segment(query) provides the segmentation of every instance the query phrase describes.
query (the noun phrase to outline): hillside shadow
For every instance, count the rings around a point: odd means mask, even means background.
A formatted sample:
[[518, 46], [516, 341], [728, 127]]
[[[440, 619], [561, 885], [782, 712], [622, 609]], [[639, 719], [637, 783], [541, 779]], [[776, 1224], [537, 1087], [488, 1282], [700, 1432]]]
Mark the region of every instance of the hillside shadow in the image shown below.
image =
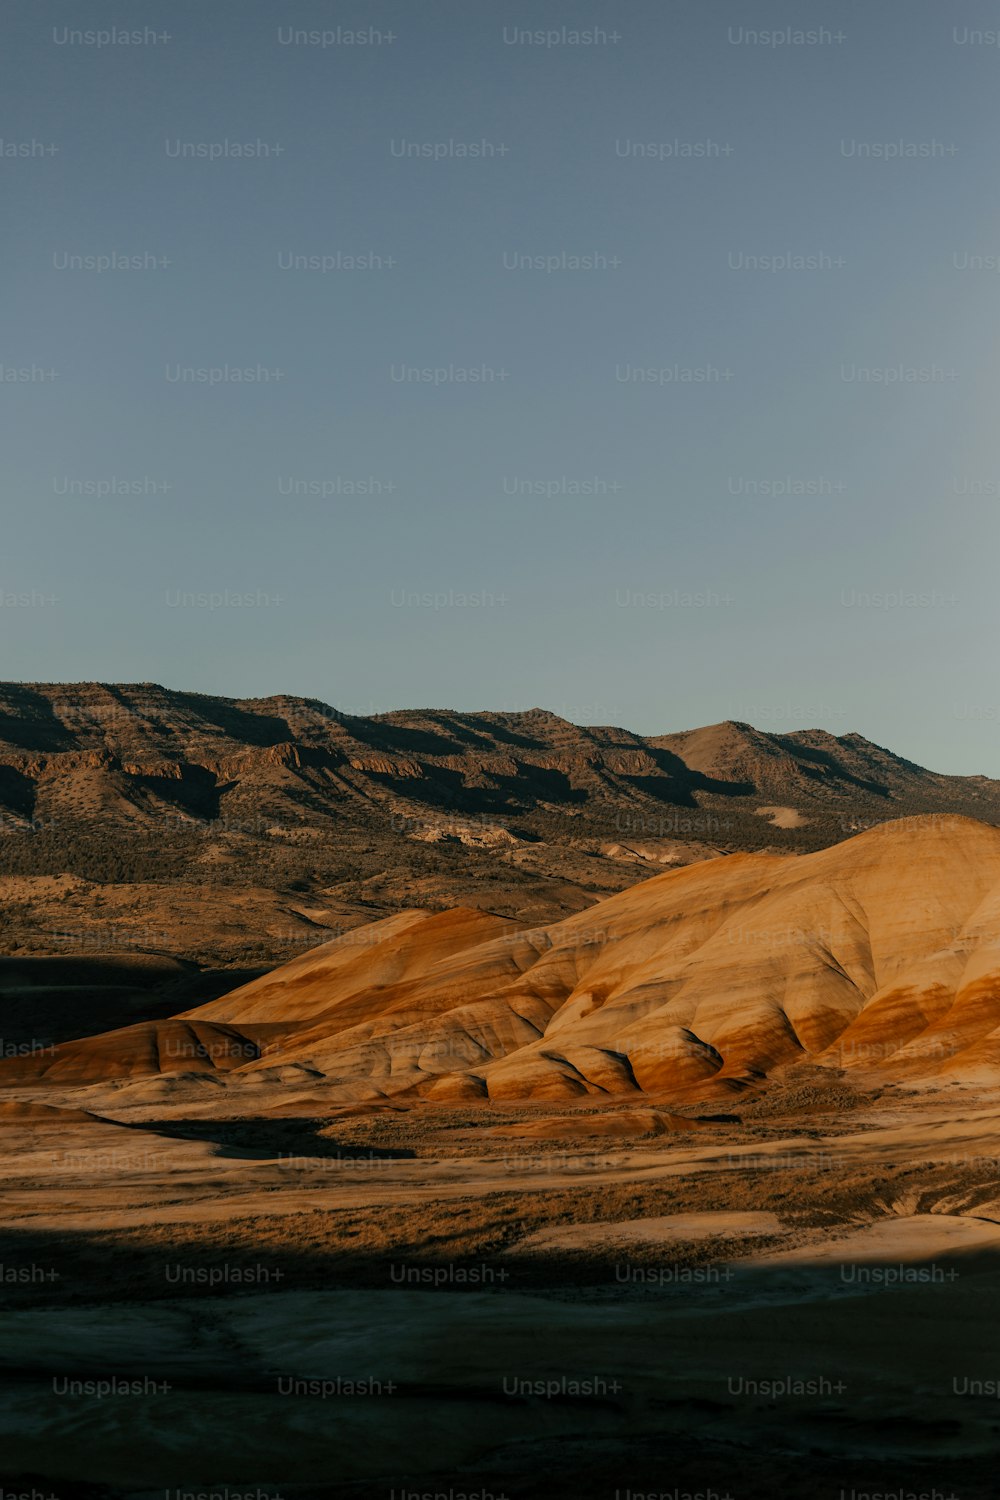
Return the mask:
[[[114, 1373], [169, 1379], [171, 1400], [143, 1415], [145, 1440], [185, 1445], [176, 1428], [178, 1403], [277, 1397], [266, 1347], [241, 1342], [241, 1304], [252, 1299], [247, 1328], [269, 1309], [277, 1331], [302, 1314], [302, 1303], [274, 1301], [305, 1292], [356, 1292], [357, 1298], [318, 1313], [331, 1326], [383, 1326], [395, 1313], [387, 1297], [468, 1298], [467, 1349], [446, 1357], [430, 1334], [426, 1378], [413, 1362], [394, 1380], [393, 1401], [378, 1418], [390, 1435], [406, 1422], [488, 1422], [481, 1463], [498, 1500], [578, 1500], [581, 1495], [649, 1492], [772, 1500], [775, 1495], [872, 1493], [873, 1475], [891, 1470], [892, 1492], [995, 1500], [995, 1459], [981, 1444], [995, 1414], [995, 1361], [986, 1336], [970, 1351], [967, 1321], [948, 1319], [948, 1283], [936, 1302], [933, 1282], [840, 1299], [834, 1320], [820, 1320], [815, 1277], [837, 1269], [801, 1263], [795, 1274], [814, 1279], [815, 1333], [788, 1367], [788, 1334], [802, 1328], [779, 1271], [733, 1264], [739, 1284], [697, 1279], [695, 1262], [685, 1286], [663, 1250], [647, 1264], [653, 1277], [637, 1296], [619, 1281], [621, 1247], [582, 1255], [502, 1256], [500, 1247], [465, 1255], [399, 1217], [392, 1252], [366, 1253], [351, 1213], [329, 1211], [285, 1227], [281, 1244], [272, 1237], [279, 1220], [204, 1224], [201, 1238], [183, 1226], [150, 1225], [145, 1243], [135, 1233], [0, 1230], [2, 1264], [42, 1269], [42, 1278], [2, 1288], [8, 1309], [41, 1315], [52, 1328], [70, 1309], [100, 1308], [101, 1320], [67, 1316], [65, 1337], [32, 1346], [25, 1325], [11, 1319], [0, 1387], [47, 1402], [56, 1377], [87, 1377], [108, 1372], [108, 1343], [123, 1314], [149, 1319], [151, 1351], [135, 1336]], [[624, 1393], [591, 1399], [558, 1395], [551, 1402], [484, 1381], [472, 1353], [482, 1297], [528, 1296], [533, 1312], [530, 1327], [513, 1320], [505, 1340], [519, 1378], [529, 1381], [557, 1372], [578, 1373], [584, 1324], [606, 1329], [585, 1369], [624, 1379]], [[386, 1496], [398, 1461], [391, 1446], [369, 1466], [373, 1477], [327, 1487], [323, 1427], [330, 1404], [306, 1394], [303, 1416], [320, 1435], [313, 1474], [280, 1491], [297, 1500]], [[955, 1268], [973, 1286], [988, 1324], [1000, 1293], [1000, 1255], [992, 1252], [908, 1262], [915, 1276]], [[3, 1478], [50, 1483], [62, 1473], [55, 1445], [51, 1456], [7, 1432]], [[785, 1401], [742, 1389], [742, 1382], [805, 1374], [830, 1384], [813, 1399]], [[157, 1331], [173, 1303], [183, 1303], [197, 1336], [156, 1353]], [[119, 1500], [149, 1486], [125, 1483], [126, 1462], [116, 1488], [55, 1486], [59, 1500]], [[245, 1432], [213, 1428], [212, 1473], [238, 1455]], [[645, 1324], [666, 1309], [678, 1315], [676, 1339], [666, 1319], [663, 1352], [651, 1347]], [[302, 1439], [276, 1423], [271, 1477], [280, 1476], [288, 1444]], [[946, 1395], [955, 1369], [987, 1386], [983, 1395]], [[602, 1290], [606, 1307], [629, 1308], [630, 1317], [610, 1324], [593, 1305]], [[442, 1491], [441, 1470], [428, 1468], [419, 1473], [422, 1491]], [[201, 1479], [204, 1451], [192, 1437], [193, 1476]], [[352, 1374], [350, 1363], [333, 1357], [326, 1377]], [[676, 1277], [669, 1287], [655, 1277], [665, 1259]], [[567, 1303], [580, 1306], [581, 1324], [567, 1328]], [[739, 1305], [750, 1294], [757, 1298], [747, 1323]], [[663, 1490], [663, 1454], [669, 1452], [670, 1491]], [[634, 1400], [629, 1385], [638, 1373], [644, 1385]]]
[[463, 753], [468, 747], [457, 737], [440, 731], [379, 722], [365, 721], [365, 732], [355, 729], [354, 737], [376, 749], [407, 755], [427, 755], [450, 756]]
[[522, 734], [491, 721], [487, 729], [471, 726], [466, 720], [449, 718], [446, 723], [433, 730], [378, 720], [365, 721], [368, 731], [364, 738], [373, 744], [410, 754], [452, 755], [465, 753], [470, 747], [480, 748], [484, 754], [496, 754], [497, 743], [527, 750], [537, 750], [547, 748], [542, 738]]
[[320, 1135], [319, 1131], [329, 1126], [328, 1118], [270, 1119], [255, 1117], [242, 1119], [213, 1120], [204, 1118], [147, 1120], [135, 1125], [120, 1121], [114, 1122], [142, 1132], [151, 1132], [174, 1139], [209, 1142], [219, 1147], [218, 1155], [234, 1159], [263, 1160], [293, 1156], [319, 1161], [372, 1161], [407, 1160], [415, 1158], [416, 1152], [409, 1148], [387, 1148], [343, 1143]]
[[697, 791], [721, 797], [743, 797], [756, 794], [758, 790], [753, 782], [721, 780], [690, 769], [680, 756], [666, 749], [649, 745], [647, 751], [663, 773], [669, 777], [675, 789], [681, 789], [689, 795]]
[[32, 818], [36, 802], [36, 786], [31, 777], [11, 766], [0, 766], [0, 806], [20, 818]]
[[[54, 706], [46, 696], [28, 687], [13, 683], [6, 683], [0, 695], [0, 740], [16, 747], [36, 751], [58, 751], [79, 748], [78, 738], [67, 729], [57, 717]], [[21, 709], [19, 713], [10, 712], [9, 705]]]
[[[885, 1261], [802, 1260], [789, 1263], [754, 1260], [786, 1245], [784, 1234], [755, 1235], [738, 1247], [732, 1239], [700, 1242], [625, 1242], [614, 1238], [614, 1221], [608, 1223], [608, 1243], [577, 1249], [511, 1250], [519, 1237], [515, 1225], [487, 1247], [465, 1248], [418, 1216], [398, 1218], [377, 1248], [357, 1238], [349, 1221], [356, 1210], [333, 1207], [304, 1234], [291, 1227], [282, 1239], [272, 1233], [283, 1224], [259, 1210], [260, 1228], [210, 1220], [196, 1227], [166, 1222], [134, 1230], [60, 1230], [0, 1226], [0, 1265], [39, 1264], [61, 1272], [56, 1278], [13, 1281], [1, 1289], [6, 1305], [46, 1306], [93, 1301], [127, 1303], [177, 1294], [159, 1285], [165, 1252], [194, 1265], [253, 1263], [264, 1253], [285, 1275], [274, 1280], [283, 1290], [384, 1289], [418, 1283], [439, 1294], [528, 1293], [586, 1307], [613, 1305], [735, 1317], [758, 1313], [767, 1321], [797, 1306], [831, 1310], [849, 1320], [899, 1323], [921, 1347], [937, 1348], [947, 1334], [974, 1365], [983, 1361], [968, 1345], [965, 1324], [956, 1324], [950, 1336], [944, 1313], [951, 1295], [961, 1299], [973, 1285], [985, 1320], [1000, 1302], [1000, 1249], [986, 1245]], [[289, 1131], [271, 1134], [269, 1147], [309, 1144], [312, 1161], [375, 1162], [415, 1158], [415, 1151], [317, 1140], [312, 1129], [319, 1121], [276, 1121]], [[189, 1139], [247, 1140], [239, 1122], [194, 1121], [147, 1121], [129, 1128]], [[434, 1270], [477, 1267], [484, 1275], [433, 1277]], [[258, 1160], [257, 1145], [239, 1145], [230, 1154]], [[227, 1290], [204, 1284], [192, 1295], [225, 1296]], [[372, 1184], [372, 1207], [376, 1206], [379, 1186]], [[404, 1276], [399, 1269], [403, 1263], [415, 1270]], [[940, 1304], [940, 1320], [928, 1315]], [[457, 1240], [467, 1231], [456, 1223]]]
[[792, 739], [781, 736], [774, 736], [778, 743], [798, 760], [808, 762], [800, 768], [807, 775], [827, 785], [831, 779], [848, 783], [880, 799], [888, 799], [892, 795], [890, 789], [885, 783], [858, 776], [852, 772], [830, 752], [811, 746], [805, 746]]
[[286, 720], [279, 716], [253, 712], [208, 696], [177, 691], [171, 695], [175, 701], [201, 720], [221, 731], [227, 738], [258, 747], [265, 747], [293, 740], [294, 736]]

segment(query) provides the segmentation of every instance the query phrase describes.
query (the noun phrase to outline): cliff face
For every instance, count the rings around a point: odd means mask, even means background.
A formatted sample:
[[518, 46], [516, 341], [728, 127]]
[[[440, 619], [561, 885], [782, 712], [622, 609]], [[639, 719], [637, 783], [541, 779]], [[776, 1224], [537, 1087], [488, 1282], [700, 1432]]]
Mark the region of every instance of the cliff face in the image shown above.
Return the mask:
[[[591, 811], [647, 805], [686, 808], [725, 804], [733, 813], [755, 811], [754, 799], [783, 797], [820, 825], [807, 842], [829, 843], [823, 818], [880, 812], [889, 817], [917, 811], [962, 811], [1000, 817], [1000, 782], [935, 775], [853, 734], [837, 737], [816, 729], [774, 736], [744, 724], [728, 723], [645, 739], [618, 728], [581, 727], [539, 710], [507, 714], [407, 711], [366, 718], [343, 715], [314, 700], [279, 697], [261, 700], [234, 700], [170, 691], [153, 684], [111, 686], [95, 684], [0, 684], [0, 766], [31, 783], [37, 796], [45, 779], [101, 772], [128, 781], [235, 783], [225, 793], [247, 795], [287, 770], [321, 786], [333, 774], [339, 795], [349, 785], [359, 799], [379, 800], [397, 790], [436, 807], [529, 816], [541, 806]], [[135, 802], [142, 805], [142, 787], [135, 787]]]

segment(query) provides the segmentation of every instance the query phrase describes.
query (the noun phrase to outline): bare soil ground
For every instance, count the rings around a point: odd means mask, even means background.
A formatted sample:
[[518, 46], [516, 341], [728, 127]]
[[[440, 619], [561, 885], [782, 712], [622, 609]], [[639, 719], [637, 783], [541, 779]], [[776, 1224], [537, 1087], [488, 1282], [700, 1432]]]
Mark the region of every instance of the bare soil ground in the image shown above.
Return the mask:
[[1000, 1428], [995, 1329], [1000, 1307], [1000, 1107], [991, 1095], [963, 1089], [866, 1093], [821, 1069], [800, 1069], [758, 1102], [744, 1098], [725, 1118], [657, 1103], [324, 1110], [321, 1092], [179, 1079], [161, 1099], [112, 1088], [9, 1090], [0, 1104], [1, 1292], [0, 1468], [5, 1490], [98, 1500], [150, 1500], [175, 1490], [225, 1495], [397, 1497], [407, 1492], [485, 1496], [685, 1494], [748, 1496], [910, 1491], [980, 1497], [996, 1494], [991, 1457]]

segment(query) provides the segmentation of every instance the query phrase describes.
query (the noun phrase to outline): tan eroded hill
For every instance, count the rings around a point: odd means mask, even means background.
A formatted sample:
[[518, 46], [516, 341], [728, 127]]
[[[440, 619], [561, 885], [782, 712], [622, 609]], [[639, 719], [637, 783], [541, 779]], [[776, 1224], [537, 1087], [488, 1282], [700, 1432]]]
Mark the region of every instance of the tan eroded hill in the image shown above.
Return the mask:
[[808, 856], [735, 855], [664, 873], [550, 927], [533, 928], [477, 911], [407, 912], [350, 933], [213, 1002], [165, 1022], [150, 1022], [64, 1045], [41, 1057], [13, 1058], [0, 1065], [0, 1079], [72, 1083], [161, 1073], [224, 1072], [231, 1087], [261, 1078], [316, 1084], [330, 1102], [408, 1094], [433, 1100], [553, 1098], [643, 1092], [689, 1100], [751, 1088], [788, 1063], [807, 1060], [904, 1079], [945, 1076], [987, 1080], [1000, 1074], [1000, 830], [961, 817], [900, 820]]

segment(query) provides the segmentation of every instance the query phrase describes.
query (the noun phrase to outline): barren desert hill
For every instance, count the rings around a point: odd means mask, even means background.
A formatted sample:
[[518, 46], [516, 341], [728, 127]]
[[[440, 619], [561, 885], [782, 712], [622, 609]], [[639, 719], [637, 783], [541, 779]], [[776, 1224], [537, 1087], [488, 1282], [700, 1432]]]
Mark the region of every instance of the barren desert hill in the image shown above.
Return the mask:
[[294, 813], [298, 822], [335, 817], [361, 798], [393, 808], [393, 796], [437, 811], [523, 816], [550, 806], [580, 810], [592, 803], [653, 801], [691, 810], [714, 796], [735, 799], [794, 790], [816, 805], [869, 797], [885, 804], [916, 798], [975, 802], [1000, 815], [1000, 784], [981, 778], [936, 775], [852, 733], [838, 737], [818, 729], [773, 735], [733, 721], [649, 738], [612, 726], [581, 727], [542, 709], [513, 712], [399, 711], [365, 717], [347, 714], [314, 700], [284, 696], [242, 700], [173, 691], [153, 685], [0, 683], [0, 799], [10, 819], [43, 819], [63, 803], [135, 820], [162, 821], [169, 812], [214, 821], [239, 808], [278, 820]]
[[46, 1057], [12, 1059], [0, 1065], [0, 1082], [84, 1082], [167, 1072], [225, 1074], [230, 1089], [265, 1080], [315, 1088], [328, 1104], [396, 1097], [434, 1101], [552, 1099], [646, 1093], [683, 1102], [754, 1090], [792, 1062], [810, 1061], [904, 1083], [946, 1079], [992, 1081], [1000, 1078], [1000, 829], [959, 816], [925, 816], [889, 823], [808, 855], [736, 854], [665, 872], [558, 923], [536, 928], [476, 911], [409, 912], [357, 930], [206, 1005], [178, 1016], [67, 1044]]
[[1000, 781], [934, 774], [854, 734], [835, 736], [819, 729], [774, 735], [733, 720], [683, 733], [646, 737], [612, 726], [578, 726], [548, 711], [464, 713], [429, 709], [356, 716], [299, 696], [235, 699], [169, 690], [156, 684], [38, 684], [0, 683], [0, 850], [5, 876], [4, 952], [23, 954], [123, 951], [167, 953], [209, 964], [260, 966], [403, 907], [470, 906], [545, 926], [666, 868], [739, 851], [809, 852], [840, 841], [850, 832], [916, 813], [960, 813], [1000, 824]]
[[853, 733], [837, 736], [818, 728], [771, 735], [744, 723], [726, 722], [689, 731], [658, 736], [647, 742], [658, 749], [676, 754], [689, 771], [718, 784], [752, 785], [757, 794], [773, 793], [812, 803], [831, 797], [889, 797], [905, 800], [909, 795], [926, 798], [957, 791], [959, 782], [967, 796], [974, 778], [953, 778], [933, 773]]

